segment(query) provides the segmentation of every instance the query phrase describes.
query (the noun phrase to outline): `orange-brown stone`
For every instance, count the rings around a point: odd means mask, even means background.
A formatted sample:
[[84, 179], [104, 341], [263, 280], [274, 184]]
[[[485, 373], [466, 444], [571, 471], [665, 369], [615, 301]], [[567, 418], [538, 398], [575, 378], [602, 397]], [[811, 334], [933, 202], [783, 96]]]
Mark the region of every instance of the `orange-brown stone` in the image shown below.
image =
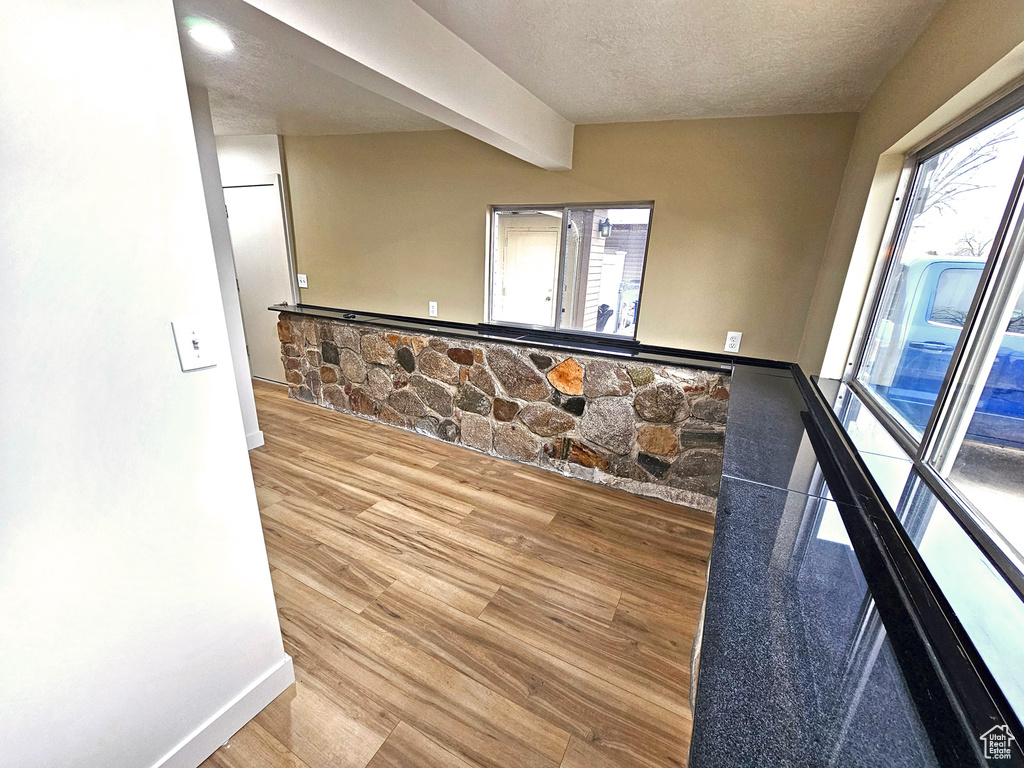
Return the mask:
[[642, 425], [638, 431], [638, 442], [642, 450], [652, 454], [665, 455], [673, 455], [677, 449], [677, 437], [670, 427], [650, 425]]
[[568, 358], [547, 373], [547, 377], [550, 383], [562, 393], [570, 395], [583, 395], [583, 376], [584, 372], [582, 366], [572, 358]]
[[336, 383], [338, 380], [338, 374], [336, 370], [328, 366], [324, 366], [320, 368], [321, 383], [328, 384]]
[[729, 399], [729, 390], [724, 387], [717, 387], [709, 394], [715, 399], [724, 401]]
[[284, 322], [278, 322], [277, 328], [279, 340], [283, 343], [288, 343], [292, 342], [292, 335], [290, 325]]
[[392, 348], [396, 347], [399, 342], [401, 337], [397, 334], [392, 333], [388, 333], [386, 336], [387, 343], [388, 342]]

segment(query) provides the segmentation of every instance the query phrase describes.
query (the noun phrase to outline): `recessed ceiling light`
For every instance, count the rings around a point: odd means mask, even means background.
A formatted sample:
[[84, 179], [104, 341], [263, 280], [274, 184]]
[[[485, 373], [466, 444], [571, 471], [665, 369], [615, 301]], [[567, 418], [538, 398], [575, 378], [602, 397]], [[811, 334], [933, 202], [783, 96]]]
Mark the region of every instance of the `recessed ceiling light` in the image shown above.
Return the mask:
[[218, 53], [226, 53], [234, 50], [234, 45], [231, 39], [223, 29], [215, 24], [204, 19], [190, 19], [185, 22], [188, 27], [188, 33], [195, 41], [208, 50]]

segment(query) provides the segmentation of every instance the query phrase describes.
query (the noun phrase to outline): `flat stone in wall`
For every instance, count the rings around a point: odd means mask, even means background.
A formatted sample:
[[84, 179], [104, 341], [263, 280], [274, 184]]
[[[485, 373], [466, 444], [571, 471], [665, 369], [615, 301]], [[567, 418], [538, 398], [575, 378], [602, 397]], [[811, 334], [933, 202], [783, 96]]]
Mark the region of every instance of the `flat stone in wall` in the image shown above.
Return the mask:
[[714, 512], [721, 478], [730, 381], [728, 374], [680, 366], [643, 363], [435, 335], [407, 335], [391, 329], [283, 313], [277, 326], [290, 397], [402, 428], [499, 457], [537, 466], [566, 475]]

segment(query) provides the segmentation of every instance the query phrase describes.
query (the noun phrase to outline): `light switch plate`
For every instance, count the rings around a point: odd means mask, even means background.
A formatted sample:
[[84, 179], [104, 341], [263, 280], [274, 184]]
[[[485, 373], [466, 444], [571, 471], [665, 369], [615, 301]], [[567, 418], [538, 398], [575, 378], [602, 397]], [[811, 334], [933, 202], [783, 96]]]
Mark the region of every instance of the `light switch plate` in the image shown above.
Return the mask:
[[188, 319], [179, 319], [171, 322], [171, 324], [182, 372], [212, 367], [217, 364], [213, 358], [208, 334], [199, 322]]
[[297, 275], [298, 286], [301, 288], [308, 288], [308, 282], [307, 275], [301, 273]]
[[741, 342], [742, 332], [737, 332], [731, 331], [727, 333], [727, 337], [725, 347], [725, 351], [734, 353], [739, 352]]
[[438, 305], [436, 301], [428, 301], [428, 313], [430, 317], [438, 317]]

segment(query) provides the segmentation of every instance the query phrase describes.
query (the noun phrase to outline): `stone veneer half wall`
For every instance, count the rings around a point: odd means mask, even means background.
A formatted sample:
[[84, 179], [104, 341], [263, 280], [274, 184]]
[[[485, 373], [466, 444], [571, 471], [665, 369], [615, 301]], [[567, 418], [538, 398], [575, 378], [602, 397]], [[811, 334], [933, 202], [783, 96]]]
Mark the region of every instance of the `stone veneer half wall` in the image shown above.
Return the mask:
[[434, 334], [410, 335], [408, 331], [281, 312], [278, 328], [290, 397], [399, 427], [496, 456], [639, 494], [659, 498], [714, 513], [721, 479], [730, 377], [722, 372], [525, 347], [488, 340], [473, 340]]

